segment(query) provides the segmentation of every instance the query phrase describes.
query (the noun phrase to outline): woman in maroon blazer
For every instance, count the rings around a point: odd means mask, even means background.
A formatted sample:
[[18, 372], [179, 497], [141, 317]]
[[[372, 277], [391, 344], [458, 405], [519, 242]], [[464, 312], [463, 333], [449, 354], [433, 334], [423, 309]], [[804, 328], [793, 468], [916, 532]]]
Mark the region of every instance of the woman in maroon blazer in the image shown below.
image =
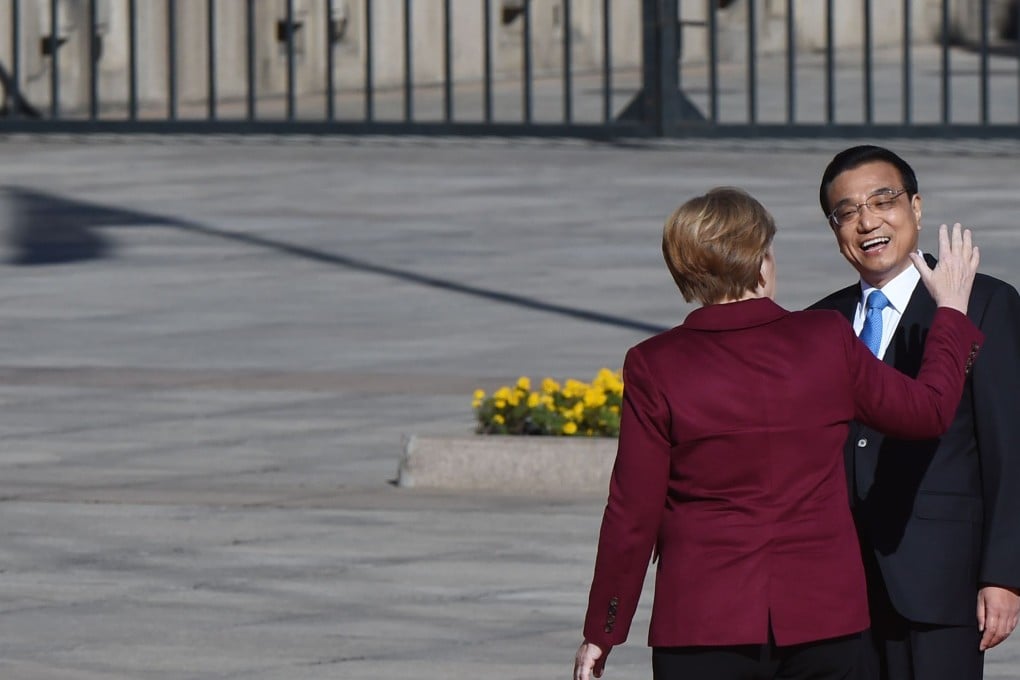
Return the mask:
[[863, 568], [847, 496], [842, 452], [850, 420], [856, 419], [898, 437], [925, 438], [940, 436], [952, 421], [966, 376], [983, 337], [964, 314], [979, 255], [967, 232], [941, 230], [939, 265], [933, 270], [915, 258], [923, 279], [940, 308], [927, 340], [923, 367], [915, 382], [874, 357], [838, 312], [825, 311], [788, 312], [774, 303], [773, 218], [756, 200], [739, 189], [719, 188], [685, 203], [666, 221], [662, 245], [666, 263], [685, 299], [702, 303], [681, 325], [630, 348], [623, 366], [625, 388], [619, 447], [601, 530], [582, 643], [575, 660], [574, 680], [600, 677], [610, 648], [626, 639], [650, 559], [656, 562], [656, 586], [649, 633], [655, 679], [846, 678], [852, 672], [860, 634], [869, 624]]

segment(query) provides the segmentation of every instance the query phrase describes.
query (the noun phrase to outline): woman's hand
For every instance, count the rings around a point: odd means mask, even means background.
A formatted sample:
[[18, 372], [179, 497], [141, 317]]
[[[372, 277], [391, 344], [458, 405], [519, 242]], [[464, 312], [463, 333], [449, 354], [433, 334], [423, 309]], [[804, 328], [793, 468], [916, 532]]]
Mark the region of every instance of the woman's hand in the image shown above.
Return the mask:
[[573, 680], [590, 680], [591, 677], [600, 678], [604, 670], [605, 660], [605, 655], [600, 647], [587, 641], [582, 643], [578, 650], [576, 655], [573, 676]]
[[953, 226], [951, 239], [946, 224], [940, 225], [939, 238], [939, 258], [935, 269], [930, 269], [919, 253], [911, 253], [910, 258], [919, 272], [923, 283], [939, 306], [952, 308], [966, 314], [971, 289], [980, 259], [978, 248], [972, 244], [971, 232], [957, 223]]

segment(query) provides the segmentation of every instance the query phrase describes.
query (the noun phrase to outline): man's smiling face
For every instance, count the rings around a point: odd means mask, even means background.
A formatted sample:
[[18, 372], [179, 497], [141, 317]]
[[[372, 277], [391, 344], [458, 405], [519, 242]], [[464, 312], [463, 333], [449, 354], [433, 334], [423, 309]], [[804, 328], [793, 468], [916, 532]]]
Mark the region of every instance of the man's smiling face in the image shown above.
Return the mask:
[[[912, 264], [908, 254], [917, 250], [921, 216], [921, 195], [896, 194], [904, 189], [902, 179], [897, 169], [889, 163], [878, 161], [864, 164], [841, 173], [832, 180], [827, 193], [830, 210], [842, 211], [841, 225], [830, 220], [841, 252], [870, 286], [881, 287]], [[862, 204], [870, 200], [870, 207]]]

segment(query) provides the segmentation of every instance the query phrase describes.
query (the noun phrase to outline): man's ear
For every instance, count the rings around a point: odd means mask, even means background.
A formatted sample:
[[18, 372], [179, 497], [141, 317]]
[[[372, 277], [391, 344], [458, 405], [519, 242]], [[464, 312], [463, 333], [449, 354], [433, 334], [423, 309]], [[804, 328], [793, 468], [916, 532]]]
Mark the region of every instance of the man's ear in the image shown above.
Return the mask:
[[911, 200], [911, 208], [915, 216], [916, 225], [919, 232], [921, 229], [922, 205], [922, 199], [920, 194], [915, 194]]

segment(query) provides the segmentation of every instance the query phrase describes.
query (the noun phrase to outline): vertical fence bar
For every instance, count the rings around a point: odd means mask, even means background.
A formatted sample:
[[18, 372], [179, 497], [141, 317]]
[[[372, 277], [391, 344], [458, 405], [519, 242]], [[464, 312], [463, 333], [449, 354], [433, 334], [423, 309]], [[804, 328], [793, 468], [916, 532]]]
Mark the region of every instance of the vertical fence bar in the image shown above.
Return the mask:
[[372, 0], [367, 0], [365, 4], [365, 63], [363, 91], [364, 95], [364, 118], [366, 122], [371, 122], [374, 116], [373, 83], [373, 51], [372, 28]]
[[97, 0], [89, 0], [88, 7], [87, 33], [89, 62], [88, 66], [89, 110], [89, 120], [97, 120], [99, 112], [97, 65], [99, 57], [98, 49], [97, 20]]
[[289, 122], [294, 120], [296, 107], [295, 38], [294, 9], [294, 0], [286, 0], [285, 14], [286, 28], [285, 36], [286, 40], [286, 118]]
[[825, 0], [825, 121], [831, 125], [835, 120], [835, 24], [833, 0]]
[[[685, 26], [682, 20], [683, 13], [682, 0], [665, 0], [664, 4], [669, 5], [675, 16], [671, 17], [667, 13], [663, 17], [663, 24], [669, 23], [674, 29], [671, 44], [675, 46], [675, 57], [677, 66], [675, 72], [676, 89], [677, 95], [673, 96], [670, 88], [663, 88], [664, 97], [675, 99], [678, 103], [676, 115], [669, 120], [674, 121], [680, 118], [680, 109], [679, 102], [685, 97], [683, 93], [683, 70], [684, 36]], [[662, 59], [669, 58], [663, 52]], [[662, 47], [666, 47], [665, 41]]]
[[834, 18], [834, 0], [826, 0], [826, 55], [825, 59], [826, 65], [826, 122], [832, 124], [835, 120], [835, 95]]
[[874, 89], [872, 56], [873, 42], [873, 28], [872, 21], [871, 0], [863, 0], [863, 20], [864, 24], [863, 39], [864, 45], [863, 54], [863, 85], [864, 89], [863, 96], [864, 122], [869, 125], [873, 123], [874, 113], [873, 90]]
[[531, 0], [524, 0], [523, 9], [523, 29], [522, 33], [523, 73], [523, 122], [527, 124], [532, 122], [532, 85], [531, 81], [532, 75], [531, 40]]
[[334, 20], [334, 0], [326, 0], [326, 16], [325, 21], [326, 33], [326, 116], [328, 121], [333, 121], [335, 117], [335, 103], [334, 80], [335, 62], [334, 45], [337, 38]]
[[175, 120], [177, 116], [177, 86], [176, 41], [176, 0], [167, 0], [167, 65], [168, 71], [167, 90], [168, 120]]
[[[657, 135], [667, 137], [675, 133], [680, 115], [680, 11], [679, 0], [667, 0], [659, 3], [644, 3], [649, 6], [652, 13], [646, 15], [646, 19], [652, 19], [654, 23], [652, 28], [658, 30], [658, 37], [652, 41], [655, 51], [655, 82], [653, 94], [649, 101], [658, 109], [654, 114]], [[658, 4], [658, 8], [651, 5]]]
[[128, 115], [130, 120], [135, 121], [138, 116], [138, 75], [137, 52], [137, 0], [128, 0]]
[[59, 118], [59, 37], [58, 0], [50, 0], [50, 29], [49, 44], [51, 61], [50, 86], [50, 116], [54, 119]]
[[941, 41], [942, 45], [941, 62], [941, 111], [943, 124], [948, 124], [950, 120], [950, 65], [949, 42], [950, 10], [949, 6], [950, 0], [942, 0], [941, 13]]
[[1020, 122], [1020, 11], [1018, 11], [1015, 18], [1016, 22], [1015, 28], [1014, 28], [1016, 37], [1015, 42], [1016, 48], [1017, 70], [1017, 87], [1018, 109], [1018, 122]]
[[602, 81], [603, 87], [603, 121], [607, 123], [611, 122], [613, 117], [612, 94], [612, 56], [611, 27], [611, 0], [603, 0], [602, 8], [603, 12], [603, 29], [602, 33], [603, 45]]
[[256, 118], [256, 62], [255, 49], [256, 45], [255, 38], [255, 13], [254, 0], [247, 0], [246, 8], [245, 29], [246, 35], [245, 39], [246, 43], [246, 118], [250, 121]]
[[980, 42], [980, 120], [983, 125], [988, 125], [990, 104], [989, 89], [989, 26], [990, 22], [989, 13], [989, 0], [980, 0], [980, 29], [981, 33]]
[[795, 4], [794, 0], [787, 0], [786, 7], [786, 27], [787, 49], [786, 71], [787, 89], [787, 124], [793, 125], [796, 115], [796, 37]]
[[[664, 8], [661, 2], [655, 1], [641, 0], [642, 14], [642, 73], [641, 77], [642, 87], [640, 105], [640, 117], [643, 125], [653, 134], [663, 136], [663, 125], [661, 87], [663, 67], [660, 42], [664, 39], [662, 34], [669, 31], [662, 20]], [[675, 35], [670, 31], [670, 37]]]
[[[11, 76], [14, 87], [17, 93], [20, 93], [20, 11], [19, 0], [12, 0], [10, 17], [11, 21], [11, 43], [12, 47]], [[19, 107], [20, 101], [13, 101], [13, 93], [8, 92], [8, 96], [11, 100], [12, 105], [7, 114], [12, 117], [16, 117], [20, 114]]]
[[492, 17], [490, 0], [480, 0], [483, 4], [483, 68], [484, 72], [483, 95], [483, 114], [485, 123], [491, 123], [493, 115], [492, 78], [492, 50], [491, 27]]
[[216, 69], [217, 65], [216, 58], [216, 23], [215, 0], [207, 0], [207, 21], [207, 118], [214, 121], [217, 116], [217, 90]]
[[757, 124], [757, 85], [756, 62], [756, 47], [757, 17], [756, 4], [753, 0], [747, 3], [748, 11], [748, 35], [747, 52], [748, 68], [747, 74], [748, 80], [748, 122], [752, 125]]
[[712, 123], [719, 123], [719, 93], [718, 70], [718, 24], [716, 8], [717, 0], [706, 0], [706, 10], [708, 21], [708, 70], [709, 108], [709, 117]]
[[912, 121], [912, 52], [911, 48], [912, 34], [911, 15], [912, 7], [911, 0], [904, 0], [903, 8], [904, 16], [903, 49], [903, 54], [902, 58], [903, 66], [902, 78], [903, 82], [903, 124], [910, 125]]
[[564, 123], [570, 123], [573, 117], [572, 104], [572, 31], [571, 0], [563, 0], [563, 13], [562, 17], [563, 27], [563, 117]]
[[443, 0], [443, 48], [444, 90], [444, 122], [451, 122], [453, 117], [453, 85], [452, 62], [452, 25], [451, 4], [450, 0]]
[[404, 0], [404, 20], [403, 31], [404, 53], [404, 120], [410, 123], [413, 119], [413, 43], [412, 20], [412, 0]]

